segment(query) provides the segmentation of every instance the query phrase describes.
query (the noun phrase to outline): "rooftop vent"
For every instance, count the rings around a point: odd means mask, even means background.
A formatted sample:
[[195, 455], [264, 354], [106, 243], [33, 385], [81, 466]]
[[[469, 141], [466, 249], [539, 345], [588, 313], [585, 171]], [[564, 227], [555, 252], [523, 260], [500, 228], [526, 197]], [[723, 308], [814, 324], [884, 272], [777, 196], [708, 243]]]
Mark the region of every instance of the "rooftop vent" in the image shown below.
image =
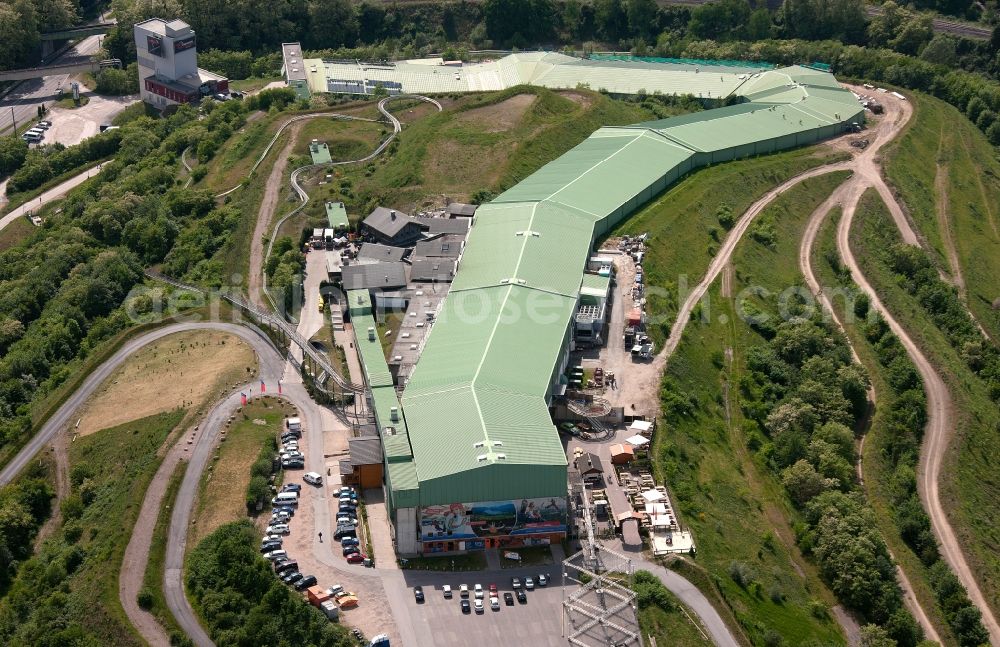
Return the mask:
[[399, 416], [398, 407], [391, 407], [390, 410], [390, 419], [394, 422], [398, 422], [399, 418]]
[[398, 355], [397, 355], [393, 357], [393, 361], [398, 362], [402, 361], [402, 356]]
[[478, 441], [474, 443], [474, 447], [477, 448], [481, 448], [485, 447], [485, 441]]
[[391, 436], [395, 435], [396, 431], [395, 427], [390, 426], [386, 426], [383, 430], [384, 434], [388, 436]]
[[396, 211], [394, 210], [390, 210], [390, 219], [395, 220], [396, 218]]
[[477, 462], [486, 462], [488, 457], [487, 454], [481, 454], [477, 456]]
[[505, 460], [506, 458], [506, 454], [502, 453], [499, 453], [495, 455], [498, 460]]
[[501, 441], [493, 441], [493, 443], [492, 443], [494, 447], [499, 447], [503, 446], [503, 442]]
[[370, 341], [374, 341], [376, 340], [375, 333], [375, 328], [373, 327], [369, 327], [368, 330], [368, 340]]

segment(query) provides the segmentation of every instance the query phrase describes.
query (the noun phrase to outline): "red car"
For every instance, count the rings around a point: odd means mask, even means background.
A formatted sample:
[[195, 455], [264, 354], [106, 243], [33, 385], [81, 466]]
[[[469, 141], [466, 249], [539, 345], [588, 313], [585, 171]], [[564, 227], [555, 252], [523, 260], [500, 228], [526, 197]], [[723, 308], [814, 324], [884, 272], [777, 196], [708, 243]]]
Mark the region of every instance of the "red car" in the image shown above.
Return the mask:
[[497, 592], [497, 586], [495, 583], [491, 583], [490, 585], [489, 583], [489, 590], [491, 594], [495, 597]]
[[354, 553], [347, 556], [346, 559], [347, 562], [352, 564], [363, 563], [366, 558], [366, 556], [360, 553]]

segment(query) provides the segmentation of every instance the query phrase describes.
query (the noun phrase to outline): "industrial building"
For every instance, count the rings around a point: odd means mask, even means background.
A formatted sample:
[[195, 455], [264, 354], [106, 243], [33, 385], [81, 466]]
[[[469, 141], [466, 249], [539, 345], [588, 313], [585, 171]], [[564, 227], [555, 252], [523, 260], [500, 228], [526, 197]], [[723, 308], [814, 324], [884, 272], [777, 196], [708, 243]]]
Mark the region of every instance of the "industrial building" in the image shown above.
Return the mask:
[[[549, 409], [560, 392], [571, 346], [583, 329], [599, 336], [610, 278], [585, 272], [595, 241], [609, 233], [620, 221], [690, 171], [702, 166], [810, 144], [844, 132], [863, 119], [863, 106], [827, 72], [804, 67], [756, 71], [722, 66], [662, 65], [608, 61], [593, 65], [560, 55], [532, 54], [501, 58], [509, 86], [528, 78], [574, 86], [595, 74], [592, 87], [614, 84], [614, 91], [625, 93], [656, 90], [719, 97], [735, 94], [745, 102], [698, 113], [623, 127], [605, 127], [476, 211], [448, 295], [426, 323], [431, 326], [400, 400], [377, 334], [368, 290], [349, 291], [349, 306], [385, 457], [387, 501], [398, 553], [407, 555], [550, 543], [564, 538], [567, 525], [567, 460]], [[604, 468], [588, 457], [585, 473], [596, 479]], [[471, 82], [463, 70], [447, 69], [447, 74], [464, 76], [467, 90]], [[400, 77], [405, 91], [420, 91], [406, 78]]]
[[134, 25], [134, 31], [141, 99], [146, 103], [160, 110], [173, 105], [196, 102], [205, 96], [228, 92], [228, 79], [197, 67], [197, 53], [195, 32], [187, 23], [178, 19], [166, 21], [156, 17]]

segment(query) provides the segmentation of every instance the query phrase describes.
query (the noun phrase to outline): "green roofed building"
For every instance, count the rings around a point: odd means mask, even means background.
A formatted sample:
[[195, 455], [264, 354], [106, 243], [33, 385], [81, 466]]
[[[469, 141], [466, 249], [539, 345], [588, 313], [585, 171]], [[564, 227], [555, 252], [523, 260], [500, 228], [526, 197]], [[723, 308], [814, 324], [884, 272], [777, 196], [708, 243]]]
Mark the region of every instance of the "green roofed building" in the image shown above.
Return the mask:
[[[364, 336], [375, 320], [351, 292], [349, 299], [377, 420], [385, 443], [388, 504], [400, 554], [444, 552], [557, 541], [566, 536], [567, 460], [549, 412], [583, 308], [593, 308], [607, 298], [608, 280], [584, 273], [595, 241], [682, 176], [699, 166], [810, 144], [848, 130], [864, 117], [862, 105], [827, 72], [801, 67], [767, 70], [627, 61], [584, 61], [554, 54], [516, 54], [492, 63], [506, 87], [526, 80], [568, 88], [592, 78], [591, 86], [634, 92], [640, 88], [715, 97], [739, 95], [744, 103], [674, 118], [621, 127], [606, 127], [488, 203], [478, 208], [449, 293], [428, 335], [418, 362], [398, 401], [378, 340]], [[383, 66], [380, 79], [401, 81], [404, 91], [433, 91], [406, 76], [389, 76], [393, 66]], [[403, 68], [428, 84], [430, 72]], [[466, 70], [447, 70], [448, 83]], [[467, 76], [465, 89], [477, 89]]]

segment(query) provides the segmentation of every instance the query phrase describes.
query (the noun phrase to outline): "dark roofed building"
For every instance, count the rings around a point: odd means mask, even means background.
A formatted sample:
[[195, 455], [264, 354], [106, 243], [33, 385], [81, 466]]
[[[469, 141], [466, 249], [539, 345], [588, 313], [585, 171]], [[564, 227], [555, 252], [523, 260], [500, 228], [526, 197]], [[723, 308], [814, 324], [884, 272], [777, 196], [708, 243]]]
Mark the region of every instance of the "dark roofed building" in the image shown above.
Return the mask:
[[446, 210], [450, 218], [461, 217], [473, 217], [476, 211], [478, 205], [459, 203], [450, 203]]
[[378, 436], [369, 436], [349, 439], [349, 448], [351, 472], [350, 479], [363, 489], [381, 487], [383, 478], [383, 456], [381, 440]]
[[584, 479], [603, 478], [603, 469], [600, 457], [592, 453], [584, 453], [576, 459], [576, 465], [578, 470]]
[[420, 282], [450, 282], [453, 280], [455, 271], [455, 261], [448, 258], [421, 258], [413, 261], [410, 274], [411, 281]]
[[461, 253], [464, 240], [464, 236], [452, 235], [445, 235], [429, 240], [420, 241], [416, 244], [413, 254], [414, 259], [421, 258], [437, 257], [458, 258]]
[[384, 262], [396, 262], [401, 261], [407, 252], [407, 248], [389, 246], [373, 243], [363, 243], [359, 249], [357, 257], [358, 261], [369, 260]]
[[466, 218], [450, 219], [452, 218], [418, 218], [414, 220], [427, 230], [427, 235], [432, 236], [440, 234], [455, 234], [465, 236], [468, 232], [471, 220]]
[[382, 207], [376, 207], [371, 214], [361, 222], [361, 233], [370, 235], [379, 243], [396, 246], [408, 246], [422, 238], [421, 226], [408, 215], [399, 211]]
[[389, 263], [367, 263], [347, 265], [342, 268], [342, 283], [345, 290], [366, 289], [396, 289], [406, 286], [405, 265], [399, 261]]

